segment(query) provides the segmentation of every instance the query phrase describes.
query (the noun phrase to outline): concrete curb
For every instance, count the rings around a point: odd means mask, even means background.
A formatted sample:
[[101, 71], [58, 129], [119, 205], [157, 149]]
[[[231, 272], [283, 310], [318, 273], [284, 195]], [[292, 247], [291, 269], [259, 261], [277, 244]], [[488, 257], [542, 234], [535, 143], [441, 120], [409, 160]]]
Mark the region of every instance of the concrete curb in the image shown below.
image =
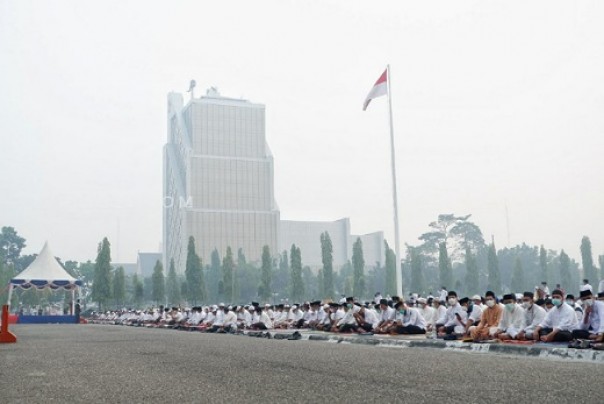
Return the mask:
[[309, 335], [307, 340], [314, 341], [321, 341], [333, 343], [358, 344], [385, 347], [412, 348], [429, 348], [470, 353], [483, 354], [488, 354], [486, 353], [518, 356], [531, 357], [545, 359], [566, 360], [601, 363], [604, 364], [604, 351], [597, 351], [590, 349], [578, 349], [558, 347], [550, 347], [527, 345], [513, 345], [501, 343], [466, 343], [459, 341], [427, 340], [412, 340], [390, 339], [375, 337], [363, 337], [332, 335]]

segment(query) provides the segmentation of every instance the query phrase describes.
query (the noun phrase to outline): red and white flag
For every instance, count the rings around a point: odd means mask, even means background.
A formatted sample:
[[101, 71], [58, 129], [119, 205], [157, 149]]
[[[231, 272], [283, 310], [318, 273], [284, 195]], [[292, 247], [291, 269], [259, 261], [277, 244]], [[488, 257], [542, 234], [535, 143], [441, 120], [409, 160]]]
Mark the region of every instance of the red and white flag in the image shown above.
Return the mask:
[[387, 87], [387, 83], [388, 69], [386, 69], [376, 82], [373, 87], [370, 91], [365, 100], [363, 106], [363, 111], [365, 111], [372, 99], [382, 96], [387, 94], [388, 89]]

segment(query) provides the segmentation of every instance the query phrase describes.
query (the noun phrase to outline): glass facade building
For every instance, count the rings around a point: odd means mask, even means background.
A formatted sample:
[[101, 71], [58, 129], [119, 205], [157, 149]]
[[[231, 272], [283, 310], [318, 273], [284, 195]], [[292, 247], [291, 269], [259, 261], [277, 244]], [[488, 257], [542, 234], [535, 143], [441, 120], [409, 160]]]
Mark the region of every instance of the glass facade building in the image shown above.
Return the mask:
[[186, 260], [186, 249], [189, 236], [195, 237], [197, 253], [208, 264], [211, 253], [216, 248], [221, 256], [229, 245], [235, 254], [240, 247], [248, 259], [252, 261], [259, 259], [264, 245], [268, 245], [271, 251], [277, 251], [280, 214], [274, 199], [273, 159], [265, 138], [265, 106], [247, 101], [223, 97], [211, 88], [204, 97], [194, 98], [184, 107], [182, 94], [172, 93], [168, 94], [168, 141], [164, 148], [164, 255], [167, 266], [173, 258], [177, 272], [184, 272]]

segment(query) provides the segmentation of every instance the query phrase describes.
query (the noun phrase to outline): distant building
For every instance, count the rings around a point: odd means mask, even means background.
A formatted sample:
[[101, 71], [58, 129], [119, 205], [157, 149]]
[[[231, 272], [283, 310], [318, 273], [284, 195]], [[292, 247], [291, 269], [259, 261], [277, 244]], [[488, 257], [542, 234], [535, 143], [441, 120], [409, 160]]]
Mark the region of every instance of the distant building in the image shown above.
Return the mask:
[[[153, 273], [156, 264], [158, 260], [162, 262], [163, 258], [162, 253], [150, 252], [143, 253], [139, 252], [137, 256], [137, 264], [136, 262], [137, 270], [137, 274], [143, 278], [151, 277]], [[164, 267], [164, 276], [167, 276], [167, 272], [168, 268]]]
[[[333, 243], [334, 265], [337, 269], [351, 258], [353, 244], [357, 236], [350, 235], [350, 220], [346, 218], [331, 222], [280, 221], [280, 212], [274, 197], [274, 177], [273, 158], [265, 138], [265, 106], [244, 100], [223, 97], [213, 87], [201, 98], [192, 98], [185, 106], [182, 94], [168, 93], [168, 140], [164, 147], [163, 184], [163, 249], [164, 267], [168, 268], [170, 260], [174, 260], [176, 272], [184, 273], [189, 235], [195, 238], [197, 252], [205, 264], [209, 263], [211, 252], [216, 248], [222, 257], [229, 245], [235, 255], [240, 247], [250, 262], [260, 261], [263, 246], [268, 245], [273, 255], [290, 249], [293, 242], [301, 248], [303, 264], [316, 268], [322, 267], [321, 257], [320, 234], [328, 230]], [[383, 232], [378, 232], [362, 236], [366, 264], [371, 267], [378, 261], [383, 264]]]
[[211, 88], [204, 97], [193, 99], [184, 107], [181, 94], [170, 93], [168, 97], [168, 142], [164, 149], [164, 253], [167, 263], [172, 258], [178, 271], [183, 272], [185, 267], [188, 236], [195, 237], [197, 254], [207, 263], [211, 253], [216, 248], [223, 255], [229, 245], [235, 252], [241, 247], [250, 261], [259, 259], [264, 245], [276, 252], [278, 245], [278, 230], [280, 215], [274, 199], [273, 181], [273, 159], [265, 139], [265, 106], [247, 101], [223, 97], [215, 90]]
[[136, 263], [113, 263], [112, 261], [111, 265], [115, 271], [118, 267], [123, 267], [125, 276], [131, 276], [136, 273], [137, 273], [138, 269], [138, 267]]

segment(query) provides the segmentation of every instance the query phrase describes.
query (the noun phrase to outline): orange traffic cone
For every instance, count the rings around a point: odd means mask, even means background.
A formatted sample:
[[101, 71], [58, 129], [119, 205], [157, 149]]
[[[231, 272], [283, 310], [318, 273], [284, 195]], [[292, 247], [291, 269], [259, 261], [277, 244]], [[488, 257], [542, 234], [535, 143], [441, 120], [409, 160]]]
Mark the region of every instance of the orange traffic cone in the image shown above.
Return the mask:
[[1, 320], [0, 333], [0, 343], [15, 343], [17, 340], [15, 335], [8, 331], [8, 305], [3, 305], [2, 308]]

